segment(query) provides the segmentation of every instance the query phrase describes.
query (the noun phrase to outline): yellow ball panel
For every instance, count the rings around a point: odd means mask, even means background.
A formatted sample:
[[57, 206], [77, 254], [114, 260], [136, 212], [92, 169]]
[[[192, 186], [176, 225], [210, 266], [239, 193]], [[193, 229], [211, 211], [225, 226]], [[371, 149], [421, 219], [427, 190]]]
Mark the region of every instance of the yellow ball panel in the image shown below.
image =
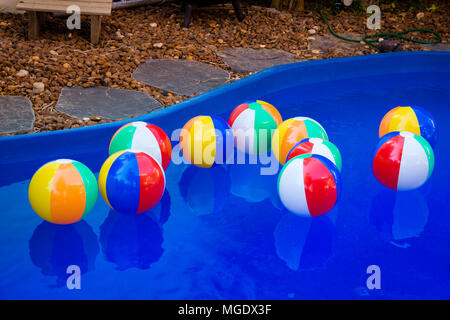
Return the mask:
[[31, 205], [33, 209], [41, 218], [45, 220], [53, 223], [51, 215], [51, 194], [53, 179], [60, 165], [59, 163], [55, 162], [50, 162], [41, 167], [33, 176], [30, 182], [29, 189], [29, 200]]

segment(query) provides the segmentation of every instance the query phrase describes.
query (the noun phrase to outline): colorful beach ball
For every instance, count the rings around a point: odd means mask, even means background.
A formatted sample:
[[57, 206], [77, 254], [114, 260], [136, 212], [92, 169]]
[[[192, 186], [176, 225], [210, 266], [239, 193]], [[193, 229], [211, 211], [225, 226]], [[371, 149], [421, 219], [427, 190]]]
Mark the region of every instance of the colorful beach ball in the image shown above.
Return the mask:
[[281, 115], [274, 106], [266, 102], [259, 100], [247, 102], [236, 107], [231, 114], [229, 118], [228, 123], [232, 129], [235, 137], [235, 144], [238, 149], [249, 154], [259, 154], [268, 152], [271, 147], [271, 140], [273, 132], [282, 121]]
[[284, 165], [286, 161], [289, 152], [293, 147], [296, 144], [300, 141], [306, 138], [320, 138], [328, 140], [327, 134], [324, 128], [316, 121], [307, 117], [295, 117], [282, 122], [275, 132], [272, 138], [272, 150], [275, 156], [280, 163], [280, 164]]
[[310, 153], [311, 154], [317, 154], [325, 157], [331, 161], [335, 164], [340, 172], [342, 168], [342, 160], [340, 152], [338, 148], [332, 143], [326, 140], [319, 138], [307, 138], [298, 142], [290, 151], [287, 157], [286, 162], [295, 157], [299, 155]]
[[429, 179], [434, 167], [434, 153], [429, 143], [423, 137], [406, 131], [401, 132], [391, 132], [381, 138], [377, 145], [375, 155], [373, 161], [373, 171], [376, 178], [380, 183], [389, 188], [395, 190], [411, 190], [419, 187]]
[[172, 148], [170, 140], [166, 133], [162, 129], [155, 125], [141, 121], [137, 121], [125, 125], [118, 129], [112, 138], [109, 147], [109, 156], [119, 151], [128, 150], [142, 151], [150, 155], [161, 164], [164, 170], [166, 170], [170, 163], [171, 159]]
[[379, 131], [379, 136], [380, 138], [388, 133], [396, 131], [408, 131], [421, 136], [427, 140], [433, 148], [437, 141], [437, 125], [432, 115], [424, 109], [417, 106], [400, 106], [390, 110], [383, 118], [380, 124]]
[[113, 154], [103, 163], [99, 176], [99, 184], [101, 195], [110, 207], [117, 211], [125, 213], [141, 213], [150, 209], [158, 203], [164, 193], [165, 187], [165, 175], [162, 166], [151, 156], [143, 152], [138, 152], [131, 150], [125, 150]]
[[89, 168], [77, 161], [66, 159], [61, 159], [47, 163], [39, 168], [32, 178], [29, 185], [29, 200], [33, 209], [40, 217], [49, 222], [56, 224], [71, 224], [76, 222], [85, 217], [91, 210], [96, 202], [98, 194], [98, 187], [96, 178]]
[[228, 156], [233, 153], [233, 135], [231, 129], [223, 119], [213, 116], [198, 116], [189, 120], [184, 126], [180, 135], [180, 143], [182, 152], [185, 158], [191, 163], [199, 167], [208, 168], [215, 164], [225, 164]]
[[309, 217], [313, 217], [322, 215], [330, 211], [334, 206], [338, 198], [340, 186], [340, 174], [336, 166], [328, 159], [320, 155], [305, 154], [293, 158], [287, 162], [280, 172], [278, 179], [278, 193], [281, 201], [286, 208], [291, 212], [298, 215]]

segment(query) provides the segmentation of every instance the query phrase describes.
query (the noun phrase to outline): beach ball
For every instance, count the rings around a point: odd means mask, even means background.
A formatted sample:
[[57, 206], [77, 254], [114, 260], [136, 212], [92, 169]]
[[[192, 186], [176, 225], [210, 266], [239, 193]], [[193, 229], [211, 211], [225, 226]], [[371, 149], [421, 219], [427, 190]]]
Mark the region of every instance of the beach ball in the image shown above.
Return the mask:
[[117, 211], [125, 213], [141, 213], [150, 209], [158, 203], [164, 193], [165, 187], [165, 175], [162, 166], [151, 156], [146, 153], [129, 150], [125, 150], [113, 154], [105, 161], [101, 168], [99, 176], [99, 184], [101, 195], [110, 207]]
[[334, 206], [338, 197], [340, 186], [340, 174], [336, 166], [328, 159], [320, 155], [305, 154], [290, 159], [283, 167], [278, 178], [278, 193], [281, 201], [285, 208], [291, 212], [298, 215], [308, 217], [314, 217], [322, 215], [330, 211]]
[[432, 115], [424, 109], [417, 106], [400, 106], [390, 110], [383, 118], [379, 127], [379, 137], [382, 137], [388, 133], [396, 131], [408, 131], [421, 136], [427, 140], [432, 147], [434, 147], [437, 141], [437, 125]]
[[166, 170], [170, 163], [171, 159], [172, 148], [170, 140], [166, 133], [160, 128], [152, 124], [140, 121], [136, 121], [127, 124], [118, 129], [112, 138], [109, 147], [109, 156], [119, 151], [128, 150], [142, 151], [150, 155], [161, 164], [164, 170]]
[[340, 152], [338, 148], [332, 143], [326, 140], [319, 138], [307, 138], [298, 142], [289, 152], [287, 157], [286, 162], [295, 157], [299, 155], [310, 153], [311, 154], [317, 154], [325, 157], [331, 161], [335, 164], [340, 172], [342, 168], [342, 160]]
[[76, 222], [85, 217], [91, 210], [96, 203], [98, 192], [97, 180], [91, 170], [81, 163], [77, 161], [66, 159], [61, 159], [47, 163], [39, 168], [32, 178], [29, 185], [29, 200], [33, 209], [40, 217], [49, 222], [56, 224], [71, 224]]
[[227, 123], [221, 118], [213, 116], [198, 116], [189, 120], [182, 129], [180, 140], [181, 149], [184, 156], [190, 163], [199, 167], [208, 168], [215, 164], [222, 164], [226, 163], [227, 157], [233, 153], [233, 135], [231, 130]]
[[231, 114], [229, 118], [228, 123], [232, 129], [235, 139], [235, 144], [238, 149], [249, 154], [259, 154], [268, 152], [271, 147], [271, 140], [273, 132], [282, 121], [281, 115], [275, 107], [268, 103], [260, 100], [253, 101], [244, 103], [236, 107]]
[[429, 143], [423, 137], [406, 131], [401, 132], [392, 132], [387, 134], [381, 138], [377, 145], [373, 161], [373, 172], [377, 180], [383, 185], [394, 190], [411, 190], [419, 187], [429, 179], [434, 167], [434, 153]]
[[272, 151], [279, 162], [283, 165], [285, 164], [289, 151], [300, 141], [306, 138], [320, 138], [328, 140], [327, 134], [324, 128], [316, 121], [307, 117], [295, 117], [282, 122], [275, 132], [272, 138]]

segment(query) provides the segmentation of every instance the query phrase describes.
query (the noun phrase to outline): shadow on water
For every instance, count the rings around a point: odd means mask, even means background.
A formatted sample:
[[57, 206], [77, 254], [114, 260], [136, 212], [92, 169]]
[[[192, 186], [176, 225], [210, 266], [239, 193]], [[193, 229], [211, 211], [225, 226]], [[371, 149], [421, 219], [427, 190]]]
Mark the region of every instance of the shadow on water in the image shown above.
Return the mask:
[[287, 212], [282, 218], [276, 227], [274, 233], [276, 253], [279, 258], [284, 261], [289, 268], [295, 271], [302, 270], [323, 268], [332, 256], [333, 236], [333, 225], [330, 219], [326, 215], [314, 218], [301, 217]]
[[167, 222], [170, 216], [171, 212], [171, 200], [170, 195], [167, 189], [166, 189], [160, 201], [151, 209], [147, 212], [149, 215], [153, 217], [156, 222], [160, 225], [162, 225]]
[[223, 209], [228, 200], [230, 189], [230, 178], [223, 165], [216, 165], [210, 168], [201, 168], [190, 164], [183, 173], [179, 183], [180, 192], [184, 201], [192, 214], [199, 215], [206, 215], [218, 212]]
[[41, 269], [42, 274], [49, 276], [56, 276], [57, 280], [56, 287], [61, 287], [65, 285], [68, 275], [66, 271], [68, 266], [73, 265], [79, 266], [82, 274], [94, 269], [95, 260], [99, 252], [99, 247], [97, 237], [91, 227], [84, 220], [71, 225], [57, 225], [44, 221], [36, 227], [29, 241], [29, 246], [30, 256], [32, 263]]
[[165, 223], [170, 215], [170, 198], [169, 194], [166, 190], [160, 202], [154, 207], [148, 211], [140, 214], [126, 214], [111, 210], [103, 223], [100, 227], [100, 242], [102, 247], [102, 251], [106, 260], [115, 264], [117, 269], [122, 271], [131, 268], [148, 269], [151, 265], [159, 260], [163, 253], [162, 245], [163, 241], [162, 225]]
[[423, 196], [419, 190], [397, 192], [384, 188], [378, 192], [372, 200], [369, 219], [370, 224], [382, 235], [383, 239], [399, 247], [409, 247], [408, 239], [419, 237], [422, 233], [428, 221], [429, 211], [427, 204]]
[[261, 175], [261, 165], [241, 164], [229, 165], [229, 169], [231, 180], [231, 193], [236, 196], [250, 203], [256, 203], [264, 201], [265, 199], [269, 199], [275, 208], [281, 209], [282, 207], [277, 194], [277, 184], [278, 174], [268, 175]]

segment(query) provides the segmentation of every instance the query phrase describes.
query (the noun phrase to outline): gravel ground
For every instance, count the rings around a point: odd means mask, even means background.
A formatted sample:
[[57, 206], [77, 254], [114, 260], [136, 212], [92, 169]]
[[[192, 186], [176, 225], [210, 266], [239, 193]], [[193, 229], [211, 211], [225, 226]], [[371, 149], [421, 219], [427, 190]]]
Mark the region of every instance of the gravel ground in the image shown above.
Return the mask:
[[[243, 22], [238, 22], [230, 5], [201, 8], [197, 10], [190, 28], [184, 29], [180, 27], [184, 17], [177, 5], [168, 4], [113, 11], [112, 16], [103, 18], [101, 43], [96, 46], [89, 44], [89, 23], [83, 18], [82, 30], [71, 32], [65, 27], [65, 19], [49, 16], [38, 41], [25, 41], [26, 22], [23, 15], [0, 14], [0, 95], [15, 95], [26, 96], [32, 101], [36, 119], [34, 132], [64, 129], [107, 122], [98, 118], [80, 120], [57, 112], [54, 108], [62, 87], [80, 86], [85, 87], [102, 86], [143, 91], [154, 97], [165, 107], [181, 101], [187, 98], [151, 87], [132, 79], [131, 75], [138, 65], [148, 59], [191, 59], [212, 64], [226, 70], [231, 71], [216, 54], [217, 50], [231, 47], [274, 48], [285, 50], [304, 60], [319, 59], [377, 53], [374, 49], [364, 45], [345, 51], [322, 53], [308, 49], [308, 37], [315, 37], [329, 33], [325, 25], [317, 14], [278, 11], [257, 6], [243, 5], [247, 16]], [[423, 10], [423, 16], [416, 11], [398, 7], [394, 10], [382, 7], [382, 29], [377, 32], [397, 32], [412, 28], [430, 28], [441, 34], [444, 44], [449, 40], [449, 23], [450, 6], [448, 1], [432, 1], [438, 5], [436, 11]], [[376, 33], [366, 28], [366, 15], [343, 11], [337, 15], [329, 17], [331, 26], [338, 32], [356, 32], [362, 34]], [[422, 50], [419, 44], [403, 43], [405, 50]], [[230, 72], [232, 81], [249, 75]], [[45, 84], [39, 88], [36, 82]]]

